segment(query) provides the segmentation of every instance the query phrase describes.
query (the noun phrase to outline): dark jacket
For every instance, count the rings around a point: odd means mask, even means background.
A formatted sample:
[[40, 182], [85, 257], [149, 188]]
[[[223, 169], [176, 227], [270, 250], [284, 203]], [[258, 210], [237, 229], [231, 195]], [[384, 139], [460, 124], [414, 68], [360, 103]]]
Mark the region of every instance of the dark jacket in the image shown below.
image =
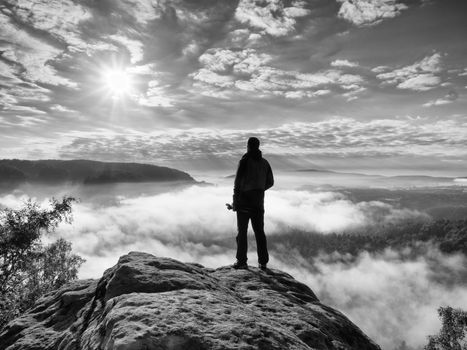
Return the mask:
[[233, 203], [237, 210], [262, 209], [264, 208], [264, 191], [273, 186], [274, 180], [271, 167], [267, 160], [262, 157], [261, 150], [247, 152], [241, 159], [238, 166], [234, 184], [234, 188]]

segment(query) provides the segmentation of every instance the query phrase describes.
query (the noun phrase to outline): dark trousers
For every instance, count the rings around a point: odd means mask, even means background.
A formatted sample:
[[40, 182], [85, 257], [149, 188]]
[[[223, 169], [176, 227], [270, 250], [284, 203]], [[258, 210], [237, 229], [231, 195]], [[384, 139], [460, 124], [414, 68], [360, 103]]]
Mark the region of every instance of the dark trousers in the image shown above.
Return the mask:
[[250, 218], [255, 237], [257, 246], [258, 262], [261, 264], [268, 264], [269, 258], [267, 247], [267, 242], [264, 230], [264, 210], [244, 211], [240, 209], [237, 213], [237, 225], [238, 233], [236, 238], [237, 244], [237, 248], [236, 259], [241, 263], [247, 263], [247, 256], [248, 242], [247, 237], [248, 225]]

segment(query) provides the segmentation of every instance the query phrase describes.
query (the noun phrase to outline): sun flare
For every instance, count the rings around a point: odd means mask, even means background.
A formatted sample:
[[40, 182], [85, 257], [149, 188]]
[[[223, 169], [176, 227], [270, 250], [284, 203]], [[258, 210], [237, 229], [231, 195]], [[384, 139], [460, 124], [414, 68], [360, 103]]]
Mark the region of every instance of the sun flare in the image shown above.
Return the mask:
[[102, 76], [103, 83], [105, 88], [112, 97], [113, 98], [119, 98], [129, 94], [133, 88], [133, 82], [131, 76], [126, 69], [117, 68], [105, 69]]

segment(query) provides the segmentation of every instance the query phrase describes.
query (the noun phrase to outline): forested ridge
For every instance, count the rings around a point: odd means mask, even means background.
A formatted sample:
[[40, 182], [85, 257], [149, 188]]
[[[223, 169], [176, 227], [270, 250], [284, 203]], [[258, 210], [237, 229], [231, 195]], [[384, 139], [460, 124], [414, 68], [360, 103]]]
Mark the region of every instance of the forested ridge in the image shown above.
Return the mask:
[[387, 225], [377, 228], [366, 229], [359, 232], [345, 233], [334, 233], [326, 234], [294, 230], [284, 235], [272, 235], [268, 238], [272, 245], [283, 245], [297, 249], [305, 257], [315, 257], [322, 253], [329, 254], [336, 252], [343, 255], [348, 254], [355, 256], [364, 251], [373, 252], [380, 252], [387, 248], [402, 249], [406, 247], [411, 248], [414, 254], [421, 253], [426, 249], [426, 243], [438, 246], [443, 253], [462, 253], [467, 255], [467, 220], [437, 220], [428, 222], [407, 222], [397, 225]]
[[14, 184], [27, 182], [34, 183], [46, 183], [55, 184], [63, 182], [68, 182], [90, 184], [98, 184], [124, 182], [178, 181], [195, 181], [189, 174], [175, 169], [148, 164], [134, 163], [105, 162], [86, 160], [34, 160], [4, 159], [0, 161], [0, 183]]

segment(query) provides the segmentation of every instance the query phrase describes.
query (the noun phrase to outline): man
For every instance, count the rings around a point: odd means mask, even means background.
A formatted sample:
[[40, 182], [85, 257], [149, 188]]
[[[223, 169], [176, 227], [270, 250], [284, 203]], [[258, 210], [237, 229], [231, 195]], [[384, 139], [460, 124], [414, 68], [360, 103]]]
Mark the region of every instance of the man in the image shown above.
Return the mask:
[[274, 182], [272, 170], [267, 160], [262, 157], [262, 153], [259, 148], [261, 142], [255, 137], [250, 137], [247, 143], [247, 152], [240, 160], [237, 171], [234, 184], [233, 205], [233, 209], [237, 214], [237, 227], [238, 233], [236, 238], [237, 244], [236, 263], [232, 266], [236, 269], [247, 269], [247, 233], [249, 220], [251, 220], [252, 227], [256, 238], [259, 267], [264, 270], [269, 260], [266, 237], [264, 230], [264, 194], [266, 190], [273, 186]]

